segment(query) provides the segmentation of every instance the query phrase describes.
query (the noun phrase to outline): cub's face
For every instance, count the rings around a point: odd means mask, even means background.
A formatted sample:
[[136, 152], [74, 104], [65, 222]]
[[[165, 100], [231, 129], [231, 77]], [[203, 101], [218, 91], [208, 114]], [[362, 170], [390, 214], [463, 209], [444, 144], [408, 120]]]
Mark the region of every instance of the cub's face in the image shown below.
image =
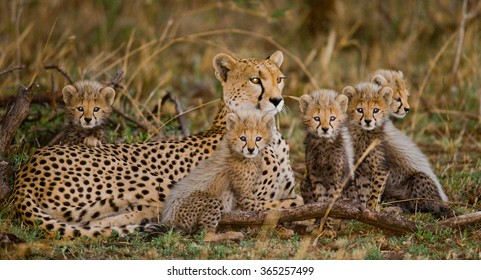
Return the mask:
[[279, 69], [283, 61], [283, 56], [282, 52], [278, 51], [266, 59], [245, 59], [237, 60], [226, 54], [217, 54], [212, 62], [215, 69], [215, 74], [218, 80], [222, 83], [223, 89], [223, 99], [225, 104], [231, 111], [248, 110], [258, 110], [274, 115], [283, 109], [284, 101], [281, 95], [283, 90], [285, 77]]
[[384, 121], [389, 117], [392, 94], [392, 89], [389, 87], [381, 87], [373, 83], [362, 83], [355, 86], [348, 86], [343, 89], [343, 94], [349, 97], [348, 116], [349, 114], [350, 123], [355, 126], [359, 126], [366, 130], [372, 130], [383, 125]]
[[247, 158], [254, 158], [262, 154], [263, 149], [270, 143], [272, 136], [272, 132], [274, 121], [273, 115], [263, 114], [255, 111], [244, 111], [240, 114], [234, 113], [230, 113], [227, 117], [227, 124], [226, 122], [227, 131], [225, 136], [232, 151]]
[[112, 111], [112, 106], [116, 92], [111, 87], [103, 87], [99, 84], [89, 81], [87, 82], [81, 82], [71, 85], [66, 86], [62, 91], [66, 108], [66, 117], [69, 125], [79, 126], [83, 128], [88, 129], [104, 124], [108, 119]]
[[340, 130], [343, 126], [347, 117], [346, 113], [348, 105], [348, 98], [344, 95], [338, 95], [337, 92], [330, 90], [318, 90], [300, 97], [300, 108], [302, 115], [303, 122], [307, 131], [318, 135], [325, 138], [335, 138]]
[[378, 84], [380, 86], [390, 86], [393, 90], [392, 100], [390, 108], [391, 112], [391, 115], [397, 118], [404, 118], [410, 110], [410, 106], [408, 102], [409, 92], [406, 87], [406, 83], [403, 77], [403, 73], [401, 71], [385, 70], [377, 70], [371, 80], [371, 82]]

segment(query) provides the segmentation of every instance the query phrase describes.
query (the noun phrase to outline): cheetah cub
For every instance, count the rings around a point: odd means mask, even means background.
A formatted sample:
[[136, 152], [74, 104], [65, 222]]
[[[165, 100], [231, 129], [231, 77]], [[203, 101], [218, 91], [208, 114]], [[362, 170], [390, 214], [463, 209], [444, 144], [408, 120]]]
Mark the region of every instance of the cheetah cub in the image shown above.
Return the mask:
[[357, 161], [367, 149], [374, 140], [379, 140], [380, 144], [370, 151], [358, 167], [355, 172], [354, 190], [357, 191], [357, 197], [362, 204], [372, 210], [376, 210], [390, 171], [388, 167], [388, 160], [385, 153], [386, 139], [384, 131], [384, 125], [389, 118], [392, 95], [392, 89], [389, 87], [382, 87], [373, 83], [360, 83], [354, 87], [349, 85], [343, 89], [342, 93], [349, 98], [348, 114], [349, 120], [349, 129], [352, 138], [354, 149], [354, 158]]
[[281, 201], [269, 200], [260, 200], [256, 198], [253, 192], [256, 183], [262, 172], [262, 153], [265, 147], [271, 142], [274, 126], [274, 120], [273, 116], [255, 111], [245, 111], [247, 112], [229, 113], [226, 119], [226, 133], [219, 147], [210, 158], [203, 161], [185, 177], [176, 184], [166, 198], [161, 223], [171, 227], [175, 227], [186, 233], [193, 233], [200, 229], [206, 229], [205, 241], [216, 241], [226, 239], [238, 239], [243, 238], [243, 234], [238, 232], [214, 233], [221, 218], [222, 212], [229, 212], [236, 208], [248, 211], [258, 211], [272, 208], [287, 207], [299, 203], [298, 199], [289, 199]]
[[409, 92], [407, 89], [405, 80], [402, 71], [379, 69], [372, 74], [370, 81], [380, 86], [389, 86], [393, 91], [391, 106], [391, 116], [393, 116], [400, 119], [405, 117], [410, 110], [410, 106], [408, 102]]
[[390, 200], [401, 201], [397, 203], [405, 212], [431, 212], [439, 216], [451, 215], [444, 204], [447, 199], [426, 158], [419, 150], [412, 140], [395, 128], [389, 118], [391, 112], [392, 92], [391, 87], [385, 87], [372, 83], [362, 83], [355, 86], [346, 86], [342, 92], [350, 98], [348, 112], [350, 120], [349, 129], [353, 138], [356, 159], [360, 156], [372, 141], [379, 138], [380, 144], [373, 150], [367, 156], [356, 171], [355, 178], [355, 183], [361, 202], [366, 202], [369, 209], [376, 209], [381, 195]]
[[353, 166], [353, 148], [350, 134], [347, 127], [347, 116], [348, 98], [344, 95], [338, 95], [338, 93], [332, 90], [323, 89], [301, 96], [300, 101], [300, 109], [306, 133], [304, 144], [305, 144], [306, 175], [301, 185], [301, 194], [305, 203], [320, 202], [330, 202], [336, 193], [340, 193], [349, 180]]
[[107, 142], [106, 126], [112, 111], [112, 105], [114, 101], [115, 93], [114, 89], [110, 87], [106, 87], [95, 81], [80, 81], [72, 85], [68, 85], [63, 88], [62, 92], [65, 105], [66, 133], [61, 142], [62, 144], [73, 145], [82, 143], [90, 147], [98, 147]]

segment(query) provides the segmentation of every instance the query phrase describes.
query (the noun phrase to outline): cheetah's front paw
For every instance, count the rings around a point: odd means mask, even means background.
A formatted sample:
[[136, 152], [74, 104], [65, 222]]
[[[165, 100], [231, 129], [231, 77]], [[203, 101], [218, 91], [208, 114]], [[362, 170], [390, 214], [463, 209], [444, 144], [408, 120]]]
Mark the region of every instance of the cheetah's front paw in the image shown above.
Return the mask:
[[97, 138], [92, 136], [89, 136], [85, 138], [83, 142], [84, 142], [84, 144], [90, 147], [96, 148], [94, 147], [100, 147], [102, 146], [102, 142]]

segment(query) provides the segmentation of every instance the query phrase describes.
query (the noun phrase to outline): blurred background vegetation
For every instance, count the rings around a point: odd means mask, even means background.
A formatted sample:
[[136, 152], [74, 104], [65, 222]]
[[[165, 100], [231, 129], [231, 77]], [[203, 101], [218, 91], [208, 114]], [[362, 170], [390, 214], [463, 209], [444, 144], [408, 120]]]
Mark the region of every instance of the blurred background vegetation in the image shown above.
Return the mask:
[[[341, 90], [344, 86], [360, 82], [375, 70], [381, 68], [402, 70], [412, 93], [410, 99], [412, 111], [404, 120], [395, 120], [395, 125], [411, 136], [429, 156], [452, 201], [461, 205], [480, 209], [478, 201], [481, 196], [481, 128], [480, 124], [481, 70], [481, 1], [467, 0], [410, 0], [406, 1], [386, 0], [357, 1], [353, 0], [319, 0], [289, 1], [285, 0], [187, 1], [47, 0], [0, 1], [0, 117], [4, 113], [21, 84], [28, 85], [35, 81], [40, 84], [29, 117], [18, 132], [10, 151], [11, 160], [21, 164], [36, 148], [49, 144], [62, 128], [62, 103], [60, 91], [69, 82], [59, 71], [45, 69], [45, 65], [54, 65], [65, 71], [73, 80], [90, 79], [109, 82], [120, 68], [125, 74], [123, 84], [125, 88], [117, 93], [115, 105], [120, 111], [145, 124], [145, 129], [115, 114], [110, 125], [110, 140], [120, 142], [142, 141], [152, 136], [159, 138], [178, 137], [182, 134], [176, 122], [164, 123], [176, 114], [171, 105], [160, 103], [161, 98], [170, 90], [180, 101], [185, 111], [221, 97], [220, 83], [214, 77], [212, 59], [220, 51], [239, 57], [266, 57], [278, 49], [286, 55], [282, 69], [287, 78], [284, 92], [285, 96], [298, 96], [320, 87]], [[291, 147], [291, 160], [298, 176], [303, 176], [303, 137], [296, 100], [286, 98], [288, 109], [280, 115], [281, 128]], [[194, 133], [208, 127], [216, 110], [217, 103], [201, 106], [185, 115], [190, 131]]]

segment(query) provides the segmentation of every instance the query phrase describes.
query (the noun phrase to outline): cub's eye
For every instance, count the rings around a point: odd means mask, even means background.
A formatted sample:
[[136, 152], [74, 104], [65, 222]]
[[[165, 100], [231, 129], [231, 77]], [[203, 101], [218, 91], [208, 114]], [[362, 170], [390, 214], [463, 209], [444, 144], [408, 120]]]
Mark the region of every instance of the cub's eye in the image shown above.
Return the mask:
[[397, 102], [402, 103], [402, 101], [400, 97], [399, 96], [396, 100]]
[[285, 78], [286, 77], [279, 77], [278, 79], [277, 77], [277, 82], [278, 84], [282, 82]]
[[380, 110], [378, 108], [374, 108], [373, 111], [374, 114], [378, 113]]
[[98, 107], [94, 107], [93, 111], [96, 112], [97, 112], [101, 109]]
[[319, 116], [315, 116], [313, 119], [318, 122], [320, 122], [320, 117]]
[[246, 142], [246, 137], [245, 136], [241, 136], [240, 139], [241, 141]]
[[260, 79], [256, 77], [252, 78], [249, 80], [254, 84], [259, 84], [260, 83]]
[[83, 112], [84, 110], [84, 108], [82, 107], [77, 107], [77, 109], [78, 111]]
[[331, 116], [330, 119], [331, 122], [336, 120], [336, 117], [335, 116]]
[[257, 135], [256, 140], [258, 142], [262, 140], [262, 137], [258, 136]]
[[363, 109], [361, 108], [357, 108], [357, 112], [361, 113], [362, 114], [363, 113]]

